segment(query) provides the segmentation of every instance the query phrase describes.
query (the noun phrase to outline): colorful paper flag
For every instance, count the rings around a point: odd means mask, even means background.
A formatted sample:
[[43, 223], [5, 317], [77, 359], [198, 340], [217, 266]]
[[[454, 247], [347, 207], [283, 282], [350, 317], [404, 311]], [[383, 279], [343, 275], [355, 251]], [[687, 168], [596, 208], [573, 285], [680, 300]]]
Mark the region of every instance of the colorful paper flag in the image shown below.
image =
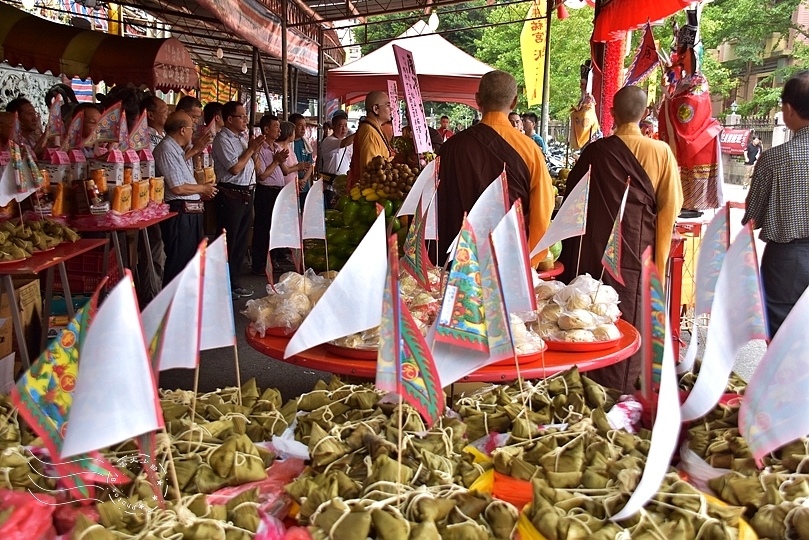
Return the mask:
[[23, 180], [25, 177], [27, 168], [22, 161], [22, 154], [19, 146], [15, 142], [10, 140], [9, 143], [9, 148], [12, 161], [7, 166], [0, 168], [0, 206], [4, 206], [13, 200], [20, 202], [24, 200], [36, 191], [37, 187], [31, 187], [27, 189], [23, 189]]
[[[152, 299], [141, 314], [145, 339], [150, 345], [149, 350], [153, 365], [157, 367], [156, 372], [179, 368], [193, 369], [198, 366], [199, 360], [205, 248], [207, 241], [203, 241], [194, 257], [178, 275]], [[162, 335], [172, 336], [164, 340]]]
[[48, 119], [45, 130], [46, 135], [49, 140], [56, 137], [62, 137], [64, 130], [64, 124], [61, 113], [62, 101], [61, 95], [57, 95], [52, 101], [50, 106]]
[[[163, 419], [139, 314], [131, 274], [127, 270], [124, 277], [110, 293], [87, 331], [81, 351], [81, 356], [68, 423], [60, 456], [64, 458], [103, 448], [163, 427]], [[115, 359], [114, 365], [110, 364], [111, 354]]]
[[602, 264], [606, 271], [620, 284], [624, 286], [624, 281], [621, 275], [621, 264], [622, 246], [621, 225], [629, 190], [629, 181], [628, 179], [626, 189], [617, 215], [616, 216], [602, 259]]
[[697, 258], [695, 281], [695, 306], [692, 324], [693, 329], [690, 341], [684, 357], [677, 367], [678, 373], [683, 373], [692, 369], [698, 349], [697, 319], [706, 314], [710, 314], [717, 280], [730, 242], [729, 233], [729, 206], [725, 206], [716, 214], [707, 227], [701, 241]]
[[226, 237], [224, 230], [217, 239], [206, 248], [205, 255], [203, 283], [203, 291], [200, 339], [200, 351], [226, 347], [232, 347], [236, 345], [235, 323], [231, 295], [231, 284], [229, 272]]
[[484, 353], [472, 350], [460, 348], [448, 343], [436, 341], [437, 320], [427, 334], [427, 342], [431, 348], [442, 387], [446, 387], [473, 372], [490, 364], [511, 358], [514, 356], [508, 313], [504, 302], [502, 289], [496, 268], [498, 264], [494, 256], [490, 239], [477, 245], [480, 261], [480, 271], [487, 332], [488, 352]]
[[749, 340], [767, 338], [758, 265], [751, 223], [747, 223], [728, 249], [717, 280], [710, 324], [708, 328], [706, 348], [699, 374], [691, 393], [682, 407], [683, 421], [694, 420], [706, 414], [716, 405], [724, 391], [737, 354]]
[[271, 221], [269, 249], [286, 248], [301, 249], [301, 225], [298, 198], [297, 181], [285, 185], [278, 194], [273, 210]]
[[767, 454], [809, 433], [809, 416], [805, 413], [809, 407], [809, 359], [805, 353], [809, 348], [809, 288], [793, 307], [766, 350], [746, 388], [739, 412], [739, 429], [759, 467]]
[[119, 101], [104, 111], [99, 121], [96, 132], [96, 138], [95, 142], [110, 142], [115, 143], [119, 142], [120, 126], [123, 116], [122, 107], [122, 103]]
[[44, 443], [53, 461], [60, 480], [76, 499], [91, 500], [94, 495], [93, 482], [105, 483], [111, 480], [117, 482], [117, 470], [102, 456], [94, 451], [62, 463], [58, 458], [62, 451], [64, 431], [73, 402], [73, 392], [76, 384], [79, 362], [79, 350], [85, 338], [86, 332], [96, 313], [98, 298], [98, 290], [88, 303], [80, 309], [37, 360], [22, 376], [11, 392], [11, 398], [24, 420]]
[[322, 180], [318, 180], [314, 182], [306, 196], [303, 212], [301, 239], [307, 239], [311, 238], [322, 239], [326, 239], [324, 203], [324, 184]]
[[[485, 189], [473, 206], [466, 218], [469, 222], [476, 236], [480, 238], [486, 238], [505, 215], [510, 208], [506, 172], [504, 167], [503, 172]], [[452, 259], [455, 247], [458, 242], [457, 236], [447, 251]]]
[[426, 225], [426, 216], [423, 212], [421, 203], [420, 202], [418, 208], [410, 225], [407, 237], [405, 239], [403, 250], [404, 254], [401, 260], [401, 265], [407, 273], [409, 273], [425, 290], [430, 291], [431, 287], [429, 280], [428, 270], [432, 267], [428, 254], [425, 241]]
[[128, 146], [132, 149], [138, 151], [146, 149], [150, 149], [150, 140], [149, 136], [147, 111], [145, 108], [136, 121], [133, 129], [129, 136]]
[[647, 402], [651, 402], [655, 391], [659, 388], [660, 383], [666, 332], [666, 323], [665, 292], [652, 256], [651, 245], [643, 253], [642, 265], [641, 308], [643, 312], [641, 328], [642, 365], [641, 386], [641, 394]]
[[21, 177], [22, 184], [20, 191], [23, 193], [35, 190], [43, 184], [44, 178], [32, 154], [32, 151], [25, 144], [20, 147], [25, 172]]
[[82, 139], [83, 125], [84, 111], [80, 111], [79, 113], [74, 115], [69, 125], [65, 134], [65, 139], [62, 144], [61, 149], [64, 150], [82, 148]]
[[[673, 455], [677, 447], [681, 424], [679, 405], [679, 397], [669, 319], [664, 316], [664, 346], [663, 350], [659, 393], [657, 399], [656, 416], [652, 430], [649, 450], [641, 479], [624, 507], [609, 519], [615, 521], [621, 521], [634, 515], [657, 493], [664, 478], [669, 469]], [[648, 248], [643, 258], [649, 260], [650, 271], [656, 272], [655, 264], [651, 261], [652, 253]]]
[[648, 22], [645, 26], [643, 38], [636, 52], [631, 65], [627, 73], [624, 86], [636, 85], [642, 82], [645, 78], [649, 76], [654, 69], [660, 62], [651, 26]]
[[118, 144], [118, 150], [125, 151], [129, 149], [129, 137], [128, 126], [125, 115], [122, 115], [118, 127], [118, 136], [117, 140]]
[[544, 235], [532, 250], [529, 256], [533, 257], [560, 241], [567, 238], [585, 235], [586, 227], [590, 182], [590, 170], [589, 170], [574, 187], [563, 203]]
[[303, 322], [288, 344], [284, 354], [286, 358], [323, 343], [380, 325], [382, 300], [387, 266], [385, 223], [385, 214], [381, 212], [371, 227], [337, 276]]
[[462, 348], [489, 353], [482, 285], [475, 235], [469, 220], [465, 219], [459, 237], [454, 259], [449, 274], [436, 328], [435, 340], [456, 345]]
[[527, 251], [527, 243], [522, 202], [518, 199], [509, 211], [491, 233], [491, 240], [496, 260], [496, 265], [503, 291], [504, 300], [508, 313], [528, 314], [536, 311], [536, 297], [534, 292], [530, 261]]
[[442, 393], [433, 357], [422, 335], [400, 295], [398, 281], [398, 250], [396, 236], [392, 235], [388, 241], [389, 258], [385, 290], [383, 296], [380, 332], [380, 344], [377, 366], [376, 386], [382, 391], [395, 392], [419, 412], [425, 421], [429, 428], [440, 418]]

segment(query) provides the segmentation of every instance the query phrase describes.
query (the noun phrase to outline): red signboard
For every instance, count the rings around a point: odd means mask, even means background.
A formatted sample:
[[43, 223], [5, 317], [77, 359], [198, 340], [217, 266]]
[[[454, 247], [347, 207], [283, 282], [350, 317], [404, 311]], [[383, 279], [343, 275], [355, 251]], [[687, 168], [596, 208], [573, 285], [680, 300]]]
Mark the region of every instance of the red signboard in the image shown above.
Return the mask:
[[750, 137], [750, 129], [724, 129], [720, 140], [722, 153], [734, 155], [743, 155], [747, 147], [748, 141]]

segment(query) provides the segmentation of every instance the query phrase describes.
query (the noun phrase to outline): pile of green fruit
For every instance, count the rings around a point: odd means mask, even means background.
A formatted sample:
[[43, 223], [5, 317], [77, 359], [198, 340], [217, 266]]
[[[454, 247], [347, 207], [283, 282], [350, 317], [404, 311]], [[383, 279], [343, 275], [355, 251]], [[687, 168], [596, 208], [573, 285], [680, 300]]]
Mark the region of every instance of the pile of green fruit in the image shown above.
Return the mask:
[[382, 199], [403, 200], [409, 191], [418, 176], [419, 170], [405, 163], [393, 163], [380, 156], [376, 156], [369, 163], [357, 183], [349, 193], [354, 201], [364, 198], [371, 203]]
[[333, 270], [340, 270], [356, 248], [377, 218], [377, 204], [383, 207], [386, 217], [387, 226], [391, 233], [399, 234], [399, 246], [403, 245], [407, 230], [394, 215], [403, 201], [381, 200], [372, 202], [365, 199], [354, 201], [348, 196], [343, 196], [338, 201], [335, 209], [325, 210], [326, 230], [326, 241], [328, 245], [328, 256], [326, 250], [326, 244], [321, 240], [307, 240], [304, 244], [306, 255], [306, 266], [318, 271]]

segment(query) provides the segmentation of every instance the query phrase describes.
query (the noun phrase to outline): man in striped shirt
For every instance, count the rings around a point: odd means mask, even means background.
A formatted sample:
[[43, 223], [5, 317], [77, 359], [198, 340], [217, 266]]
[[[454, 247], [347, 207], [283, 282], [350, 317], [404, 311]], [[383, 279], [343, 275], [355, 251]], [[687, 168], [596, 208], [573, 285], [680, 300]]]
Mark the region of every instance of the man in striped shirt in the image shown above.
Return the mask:
[[772, 339], [797, 301], [809, 285], [809, 70], [795, 75], [785, 83], [782, 93], [782, 108], [784, 124], [794, 133], [788, 142], [763, 152], [756, 162], [747, 199], [743, 224], [753, 221], [756, 228], [761, 228], [759, 238], [766, 243], [761, 262], [761, 271], [767, 315], [769, 337]]

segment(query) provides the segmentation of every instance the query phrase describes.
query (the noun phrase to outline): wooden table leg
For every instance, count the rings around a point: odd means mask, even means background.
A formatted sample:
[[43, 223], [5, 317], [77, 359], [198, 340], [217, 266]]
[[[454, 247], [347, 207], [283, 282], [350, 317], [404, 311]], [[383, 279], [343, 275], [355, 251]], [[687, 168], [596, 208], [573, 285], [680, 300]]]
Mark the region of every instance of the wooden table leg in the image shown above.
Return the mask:
[[4, 275], [2, 278], [2, 284], [8, 294], [10, 311], [11, 311], [12, 320], [17, 340], [21, 362], [25, 369], [30, 368], [30, 361], [21, 319], [19, 312], [19, 301], [15, 293], [11, 275]]

